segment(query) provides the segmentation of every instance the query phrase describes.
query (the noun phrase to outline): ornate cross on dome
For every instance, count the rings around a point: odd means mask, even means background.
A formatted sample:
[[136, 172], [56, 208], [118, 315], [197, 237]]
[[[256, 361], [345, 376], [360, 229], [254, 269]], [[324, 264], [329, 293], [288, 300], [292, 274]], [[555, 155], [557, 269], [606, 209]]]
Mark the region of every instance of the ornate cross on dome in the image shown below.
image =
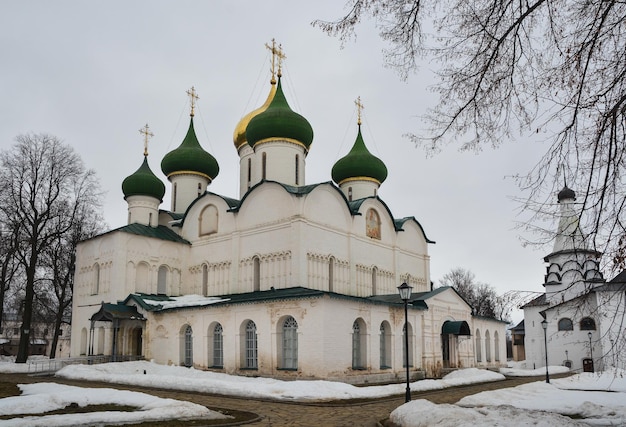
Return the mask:
[[196, 92], [194, 87], [192, 85], [192, 88], [186, 92], [188, 96], [189, 95], [191, 103], [191, 108], [190, 117], [194, 117], [195, 112], [194, 114], [195, 103], [199, 98], [199, 97]]
[[139, 130], [140, 133], [144, 135], [144, 156], [148, 156], [148, 146], [149, 138], [154, 136], [155, 135], [151, 132], [150, 131], [149, 126], [147, 123], [144, 127]]
[[271, 80], [271, 84], [276, 84], [276, 78], [275, 80], [276, 72], [276, 58], [278, 58], [278, 71], [277, 73], [280, 78], [282, 73], [281, 68], [282, 64], [282, 60], [286, 58], [286, 57], [282, 50], [282, 45], [278, 45], [278, 48], [276, 45], [275, 39], [272, 39], [272, 46], [266, 43], [265, 46], [272, 54], [271, 74], [272, 74]]
[[355, 100], [355, 104], [357, 107], [357, 111], [358, 117], [357, 124], [360, 125], [361, 125], [362, 121], [361, 120], [362, 110], [364, 109], [364, 105], [361, 102], [360, 96]]

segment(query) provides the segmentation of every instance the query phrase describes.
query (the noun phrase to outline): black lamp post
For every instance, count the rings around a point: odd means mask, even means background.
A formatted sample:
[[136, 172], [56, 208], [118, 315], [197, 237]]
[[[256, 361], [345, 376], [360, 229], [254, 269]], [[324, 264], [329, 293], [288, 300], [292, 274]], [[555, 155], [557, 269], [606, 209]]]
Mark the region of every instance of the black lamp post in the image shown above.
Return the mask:
[[550, 383], [548, 365], [548, 357], [547, 336], [547, 329], [548, 323], [546, 319], [544, 318], [541, 323], [544, 333], [545, 356], [546, 368], [546, 383]]
[[591, 337], [594, 335], [590, 332], [592, 331], [587, 332], [587, 334], [589, 338], [589, 357], [591, 360], [591, 372], [595, 372], [596, 370], [594, 366], [593, 365], [593, 349], [591, 346]]
[[411, 296], [412, 287], [406, 284], [408, 283], [404, 283], [397, 288], [399, 292], [400, 296], [404, 303], [405, 320], [404, 335], [405, 358], [406, 374], [406, 386], [405, 403], [411, 401], [410, 387], [409, 383], [410, 379], [409, 374], [409, 365], [408, 360], [409, 356], [408, 333], [408, 302]]

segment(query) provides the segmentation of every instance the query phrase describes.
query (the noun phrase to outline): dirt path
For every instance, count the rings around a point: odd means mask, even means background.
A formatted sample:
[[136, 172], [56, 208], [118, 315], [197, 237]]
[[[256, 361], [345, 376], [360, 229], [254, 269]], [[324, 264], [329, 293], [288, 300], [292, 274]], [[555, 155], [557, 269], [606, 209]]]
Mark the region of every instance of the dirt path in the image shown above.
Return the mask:
[[[53, 377], [34, 377], [23, 374], [0, 374], [0, 383], [11, 383], [55, 382], [63, 384], [85, 387], [101, 387], [116, 388], [142, 392], [161, 397], [189, 401], [213, 408], [221, 408], [256, 413], [258, 417], [244, 425], [253, 426], [296, 426], [307, 427], [311, 426], [346, 427], [364, 426], [368, 427], [379, 426], [387, 419], [391, 411], [404, 403], [404, 396], [364, 401], [341, 401], [325, 403], [302, 403], [269, 401], [245, 398], [235, 398], [208, 394], [112, 384], [98, 382], [69, 380]], [[483, 391], [511, 387], [535, 381], [541, 381], [542, 377], [520, 377], [494, 382], [455, 387], [436, 391], [413, 393], [411, 399], [426, 399], [435, 403], [455, 403], [463, 397]], [[567, 374], [553, 377], [562, 377]]]

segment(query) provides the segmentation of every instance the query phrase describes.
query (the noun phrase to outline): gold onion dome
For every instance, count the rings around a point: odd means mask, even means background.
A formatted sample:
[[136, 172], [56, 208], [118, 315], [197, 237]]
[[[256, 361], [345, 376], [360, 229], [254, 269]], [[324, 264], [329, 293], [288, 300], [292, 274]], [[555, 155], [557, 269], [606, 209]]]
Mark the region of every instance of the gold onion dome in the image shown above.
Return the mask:
[[362, 137], [360, 122], [358, 128], [358, 134], [355, 142], [350, 152], [345, 156], [337, 161], [334, 165], [331, 173], [333, 181], [339, 185], [346, 181], [368, 178], [381, 184], [386, 179], [388, 171], [382, 160], [371, 154], [366, 147]]
[[219, 166], [215, 158], [201, 147], [196, 136], [193, 123], [193, 116], [192, 116], [187, 134], [179, 147], [165, 155], [161, 163], [161, 167], [162, 171], [168, 178], [173, 175], [185, 173], [197, 174], [209, 179], [209, 183], [219, 174]]
[[256, 144], [267, 142], [271, 140], [282, 139], [291, 140], [303, 145], [308, 151], [313, 139], [313, 131], [309, 122], [302, 116], [291, 109], [282, 90], [280, 74], [279, 76], [276, 92], [267, 109], [251, 119], [246, 129], [246, 138], [249, 145], [254, 148]]
[[271, 87], [270, 91], [266, 100], [262, 106], [250, 112], [240, 119], [235, 129], [233, 137], [234, 145], [238, 151], [247, 141], [246, 136], [246, 129], [250, 121], [255, 117], [266, 110], [274, 98], [277, 88], [275, 80], [271, 82]]
[[142, 164], [136, 172], [124, 179], [122, 184], [122, 188], [125, 198], [137, 195], [151, 196], [161, 201], [165, 193], [165, 186], [161, 180], [154, 175], [148, 164], [147, 155], [145, 155]]

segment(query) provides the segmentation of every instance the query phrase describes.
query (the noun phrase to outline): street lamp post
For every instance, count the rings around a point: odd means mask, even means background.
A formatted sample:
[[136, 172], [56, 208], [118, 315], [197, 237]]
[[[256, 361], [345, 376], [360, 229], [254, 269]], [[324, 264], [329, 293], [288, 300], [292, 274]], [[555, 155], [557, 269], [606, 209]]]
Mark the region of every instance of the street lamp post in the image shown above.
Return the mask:
[[587, 334], [589, 338], [589, 357], [591, 360], [591, 372], [595, 372], [596, 370], [594, 365], [593, 367], [593, 349], [591, 346], [591, 337], [594, 335], [590, 332], [592, 331], [587, 332]]
[[412, 287], [406, 284], [408, 283], [404, 283], [397, 288], [399, 292], [400, 296], [404, 303], [405, 322], [404, 333], [405, 360], [406, 372], [406, 384], [405, 403], [410, 402], [411, 400], [410, 387], [409, 383], [410, 379], [409, 374], [409, 356], [408, 333], [408, 302], [411, 296]]
[[548, 323], [546, 319], [544, 318], [541, 323], [544, 333], [545, 356], [546, 368], [546, 383], [550, 383], [548, 365], [548, 357], [547, 336], [547, 329]]

